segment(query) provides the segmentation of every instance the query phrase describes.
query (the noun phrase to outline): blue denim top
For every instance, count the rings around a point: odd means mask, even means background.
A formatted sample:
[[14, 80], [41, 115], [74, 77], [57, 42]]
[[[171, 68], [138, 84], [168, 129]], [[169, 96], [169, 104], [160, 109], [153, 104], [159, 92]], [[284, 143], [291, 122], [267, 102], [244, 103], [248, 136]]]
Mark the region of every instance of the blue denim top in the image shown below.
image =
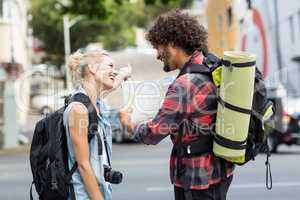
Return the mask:
[[[98, 155], [98, 142], [97, 137], [93, 137], [89, 145], [90, 157], [90, 161], [92, 168], [94, 172], [102, 194], [105, 200], [112, 200], [112, 188], [111, 184], [105, 181], [104, 178], [103, 155]], [[112, 155], [112, 135], [111, 128], [110, 124], [108, 120], [109, 110], [106, 104], [102, 100], [98, 99], [97, 102], [97, 106], [101, 112], [98, 116], [98, 131], [102, 139], [105, 133], [108, 143], [108, 153], [110, 160]], [[69, 121], [69, 113], [73, 105], [78, 104], [82, 104], [78, 102], [72, 102], [68, 106], [64, 112], [63, 117], [64, 125], [66, 129], [67, 138], [68, 154], [68, 161], [69, 169], [71, 169], [75, 161], [75, 155], [73, 145], [71, 141], [68, 123]], [[90, 200], [89, 196], [85, 188], [85, 186], [78, 169], [77, 169], [72, 176], [72, 182], [74, 189], [76, 200]], [[87, 94], [81, 87], [72, 94], [80, 92]], [[102, 153], [105, 154], [105, 148]], [[71, 200], [70, 194], [68, 200]], [[104, 148], [103, 143], [102, 146]]]

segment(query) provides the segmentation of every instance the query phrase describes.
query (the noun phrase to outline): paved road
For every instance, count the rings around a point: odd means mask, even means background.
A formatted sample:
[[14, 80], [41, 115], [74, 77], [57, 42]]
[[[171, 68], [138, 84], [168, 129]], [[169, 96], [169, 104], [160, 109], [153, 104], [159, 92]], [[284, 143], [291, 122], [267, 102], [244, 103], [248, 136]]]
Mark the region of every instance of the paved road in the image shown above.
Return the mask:
[[[151, 200], [155, 199], [162, 200], [173, 200], [173, 195], [172, 188], [169, 183], [168, 174], [168, 158], [170, 151], [170, 144], [167, 140], [157, 146], [149, 146], [134, 144], [114, 145], [114, 168], [122, 170], [125, 175], [124, 184], [114, 187], [114, 199], [117, 200]], [[235, 174], [234, 181], [229, 193], [228, 200], [298, 200], [300, 192], [300, 148], [296, 147], [290, 148], [283, 147], [279, 149], [282, 153], [271, 157], [274, 186], [273, 190], [269, 191], [265, 189], [265, 169], [264, 165], [265, 157], [262, 155], [258, 157], [256, 161], [244, 167], [238, 167]], [[31, 175], [28, 160], [28, 155], [25, 153], [16, 155], [4, 156], [0, 156], [0, 200], [26, 200], [30, 198], [28, 194], [31, 179]]]

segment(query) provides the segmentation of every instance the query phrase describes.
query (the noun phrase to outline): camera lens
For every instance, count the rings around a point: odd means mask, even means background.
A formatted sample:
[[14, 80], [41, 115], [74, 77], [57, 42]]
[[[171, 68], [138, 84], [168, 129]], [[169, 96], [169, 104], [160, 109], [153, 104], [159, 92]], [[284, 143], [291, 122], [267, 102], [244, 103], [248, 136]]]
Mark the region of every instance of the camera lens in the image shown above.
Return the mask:
[[106, 182], [109, 182], [113, 184], [120, 184], [122, 182], [123, 176], [121, 172], [112, 170], [110, 167], [106, 166], [104, 166], [104, 177]]
[[115, 184], [120, 184], [122, 182], [123, 176], [121, 172], [115, 171], [111, 171], [111, 178], [110, 183]]

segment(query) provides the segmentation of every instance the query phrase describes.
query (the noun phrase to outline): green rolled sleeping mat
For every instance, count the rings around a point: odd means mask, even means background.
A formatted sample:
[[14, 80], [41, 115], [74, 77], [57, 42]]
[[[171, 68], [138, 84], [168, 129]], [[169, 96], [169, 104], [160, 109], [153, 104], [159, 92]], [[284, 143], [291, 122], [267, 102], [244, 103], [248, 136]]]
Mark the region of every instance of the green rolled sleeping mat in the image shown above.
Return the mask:
[[213, 147], [213, 151], [215, 155], [233, 163], [242, 163], [245, 161], [246, 145], [249, 128], [253, 97], [254, 92], [255, 70], [255, 66], [256, 56], [247, 52], [231, 51], [225, 51], [223, 59], [224, 63], [221, 67], [221, 76], [219, 92], [219, 98], [217, 110], [216, 127], [216, 132]]

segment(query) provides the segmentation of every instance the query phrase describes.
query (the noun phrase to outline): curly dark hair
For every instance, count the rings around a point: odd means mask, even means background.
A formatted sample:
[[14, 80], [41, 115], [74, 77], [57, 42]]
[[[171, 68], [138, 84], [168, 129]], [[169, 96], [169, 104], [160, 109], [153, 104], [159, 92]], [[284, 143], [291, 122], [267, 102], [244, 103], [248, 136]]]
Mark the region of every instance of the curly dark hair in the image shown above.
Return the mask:
[[147, 39], [156, 49], [158, 45], [162, 45], [173, 44], [178, 47], [182, 49], [190, 56], [195, 50], [201, 51], [205, 56], [208, 52], [207, 37], [207, 32], [204, 26], [200, 25], [196, 18], [184, 13], [179, 10], [175, 10], [159, 16], [157, 20], [153, 26], [148, 32]]

